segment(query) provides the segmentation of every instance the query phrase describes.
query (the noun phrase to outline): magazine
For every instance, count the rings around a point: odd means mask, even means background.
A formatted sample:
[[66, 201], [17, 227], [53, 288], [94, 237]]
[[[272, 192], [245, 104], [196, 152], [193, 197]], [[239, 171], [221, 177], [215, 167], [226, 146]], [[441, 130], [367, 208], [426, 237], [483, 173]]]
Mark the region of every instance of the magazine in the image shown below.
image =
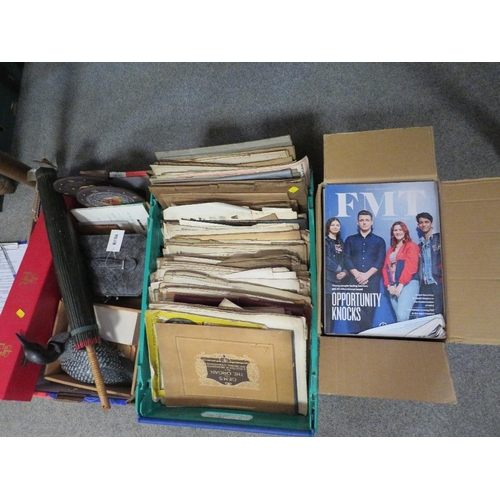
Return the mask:
[[327, 184], [324, 189], [323, 265], [324, 331], [325, 335], [344, 335], [359, 334], [364, 336], [445, 338], [445, 329], [439, 204], [437, 183], [432, 181], [359, 184]]

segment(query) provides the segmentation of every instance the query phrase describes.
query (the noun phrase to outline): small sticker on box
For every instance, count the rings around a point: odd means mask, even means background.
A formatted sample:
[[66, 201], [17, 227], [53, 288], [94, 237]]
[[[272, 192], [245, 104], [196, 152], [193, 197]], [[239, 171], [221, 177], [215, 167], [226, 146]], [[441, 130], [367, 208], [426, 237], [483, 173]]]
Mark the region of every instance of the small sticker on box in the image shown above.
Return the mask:
[[107, 252], [118, 252], [120, 251], [124, 236], [125, 232], [124, 230], [111, 230], [110, 235], [110, 236], [107, 247]]
[[293, 187], [290, 187], [288, 191], [291, 193], [295, 193], [300, 189], [296, 186], [291, 186]]

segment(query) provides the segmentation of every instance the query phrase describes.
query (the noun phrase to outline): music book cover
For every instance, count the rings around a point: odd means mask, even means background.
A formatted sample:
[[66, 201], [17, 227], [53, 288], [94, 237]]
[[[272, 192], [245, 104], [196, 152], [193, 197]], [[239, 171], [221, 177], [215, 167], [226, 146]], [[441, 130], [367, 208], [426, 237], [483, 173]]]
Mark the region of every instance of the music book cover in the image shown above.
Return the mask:
[[194, 324], [205, 324], [208, 322], [212, 325], [229, 326], [233, 326], [249, 328], [264, 328], [264, 325], [247, 321], [239, 321], [234, 319], [216, 318], [210, 317], [206, 315], [202, 316], [188, 312], [184, 312], [163, 310], [146, 310], [145, 315], [146, 336], [148, 345], [151, 374], [151, 390], [153, 400], [164, 402], [165, 394], [164, 386], [163, 382], [164, 378], [162, 372], [158, 343], [155, 326], [155, 323], [161, 322], [165, 322], [177, 324], [181, 323]]
[[167, 323], [156, 323], [155, 328], [163, 377], [165, 396], [164, 402], [168, 406], [218, 407], [240, 410], [290, 414], [296, 414], [298, 409], [297, 402], [295, 373], [293, 332], [289, 330], [242, 328]]
[[323, 249], [324, 331], [326, 335], [346, 335], [359, 334], [365, 336], [439, 338], [445, 338], [443, 283], [438, 187], [435, 181], [414, 182], [326, 185], [324, 190]]

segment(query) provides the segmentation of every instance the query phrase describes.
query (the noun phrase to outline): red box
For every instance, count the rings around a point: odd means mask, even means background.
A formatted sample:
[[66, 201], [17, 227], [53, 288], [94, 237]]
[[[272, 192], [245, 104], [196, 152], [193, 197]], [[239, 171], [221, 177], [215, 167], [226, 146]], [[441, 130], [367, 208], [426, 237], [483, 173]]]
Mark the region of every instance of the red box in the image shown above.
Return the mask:
[[52, 254], [46, 230], [43, 214], [40, 214], [30, 238], [26, 252], [0, 317], [0, 374], [0, 399], [8, 400], [31, 401], [42, 367], [27, 361], [24, 357], [22, 346], [15, 333], [18, 333], [29, 340], [45, 345], [51, 336], [58, 305], [61, 295], [53, 265]]

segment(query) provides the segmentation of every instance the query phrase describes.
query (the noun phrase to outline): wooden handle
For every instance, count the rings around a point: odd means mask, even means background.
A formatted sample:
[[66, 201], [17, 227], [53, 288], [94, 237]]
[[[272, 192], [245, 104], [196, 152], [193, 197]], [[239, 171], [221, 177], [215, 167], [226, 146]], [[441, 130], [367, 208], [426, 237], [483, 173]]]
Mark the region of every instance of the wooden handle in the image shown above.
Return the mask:
[[85, 347], [94, 379], [98, 394], [103, 410], [110, 410], [110, 405], [106, 391], [105, 385], [102, 376], [95, 349], [95, 345], [92, 344]]
[[35, 181], [28, 181], [28, 173], [31, 169], [29, 166], [17, 160], [2, 152], [0, 152], [0, 173], [7, 177], [11, 179], [30, 186], [35, 188]]

